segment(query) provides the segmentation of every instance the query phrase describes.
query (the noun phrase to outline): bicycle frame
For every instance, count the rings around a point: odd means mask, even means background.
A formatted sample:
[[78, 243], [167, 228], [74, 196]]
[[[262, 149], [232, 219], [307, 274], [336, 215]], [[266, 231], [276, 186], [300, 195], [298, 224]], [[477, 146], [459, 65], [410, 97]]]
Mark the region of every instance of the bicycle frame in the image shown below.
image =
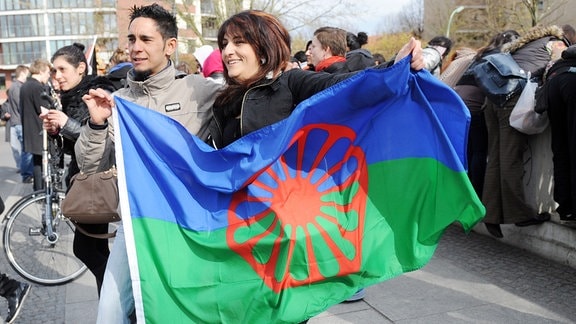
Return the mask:
[[52, 223], [53, 215], [52, 201], [54, 193], [52, 186], [52, 182], [51, 167], [49, 161], [50, 157], [48, 151], [48, 137], [47, 132], [44, 128], [42, 132], [43, 138], [42, 165], [42, 170], [45, 189], [46, 195], [45, 208], [45, 212], [43, 217], [43, 221], [46, 226], [46, 238], [49, 243], [53, 244], [57, 242], [58, 238], [58, 234], [53, 231]]

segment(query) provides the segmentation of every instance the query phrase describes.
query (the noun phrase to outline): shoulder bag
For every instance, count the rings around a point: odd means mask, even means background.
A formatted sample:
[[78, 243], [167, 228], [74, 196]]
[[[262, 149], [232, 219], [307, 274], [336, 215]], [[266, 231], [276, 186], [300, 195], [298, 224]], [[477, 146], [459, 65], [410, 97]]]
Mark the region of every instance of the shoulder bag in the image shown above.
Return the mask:
[[482, 62], [473, 67], [473, 73], [478, 86], [482, 89], [491, 102], [500, 107], [504, 107], [509, 100], [521, 93], [528, 80], [527, 73], [517, 63], [509, 53], [495, 53], [484, 57]]
[[[72, 178], [70, 187], [62, 203], [62, 214], [76, 224], [77, 229], [85, 235], [97, 238], [110, 238], [115, 236], [115, 232], [103, 234], [92, 234], [83, 229], [80, 224], [105, 224], [113, 222], [117, 222], [121, 220], [120, 214], [118, 213], [119, 197], [117, 179], [117, 171], [113, 162], [113, 149], [105, 157], [112, 153], [112, 157], [102, 161], [99, 170], [106, 166], [107, 170], [97, 172], [93, 174], [87, 174], [83, 172], [78, 173]], [[110, 151], [107, 147], [106, 151]]]
[[546, 112], [538, 113], [534, 110], [535, 106], [535, 91], [539, 84], [535, 81], [529, 81], [524, 88], [520, 96], [509, 117], [510, 126], [525, 134], [531, 135], [543, 132], [549, 126], [549, 120]]

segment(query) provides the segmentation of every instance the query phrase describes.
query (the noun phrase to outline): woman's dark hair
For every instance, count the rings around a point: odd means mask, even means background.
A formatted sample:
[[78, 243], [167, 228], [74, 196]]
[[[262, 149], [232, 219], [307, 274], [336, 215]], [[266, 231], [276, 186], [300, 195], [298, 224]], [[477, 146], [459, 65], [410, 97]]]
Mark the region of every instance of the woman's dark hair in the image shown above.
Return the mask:
[[223, 23], [219, 29], [217, 39], [218, 47], [223, 52], [226, 44], [224, 38], [226, 35], [231, 42], [234, 38], [243, 40], [251, 46], [254, 50], [258, 59], [262, 62], [259, 70], [254, 77], [241, 83], [229, 77], [226, 65], [224, 65], [224, 74], [228, 87], [216, 100], [217, 104], [224, 104], [255, 83], [265, 78], [269, 72], [278, 72], [285, 68], [288, 61], [290, 61], [291, 53], [290, 47], [291, 41], [290, 34], [275, 16], [259, 10], [247, 10], [234, 15], [229, 18]]
[[485, 46], [479, 49], [478, 50], [474, 60], [480, 60], [484, 55], [484, 53], [490, 52], [496, 49], [500, 48], [505, 44], [509, 43], [519, 38], [520, 36], [518, 32], [514, 30], [507, 30], [497, 34], [493, 36], [489, 43]]
[[156, 3], [151, 5], [139, 7], [135, 6], [131, 9], [130, 20], [130, 24], [137, 18], [141, 17], [144, 18], [148, 18], [152, 19], [156, 22], [158, 30], [162, 36], [164, 41], [165, 40], [178, 37], [178, 30], [176, 18], [174, 15], [163, 7]]
[[347, 32], [346, 39], [347, 45], [350, 51], [353, 50], [359, 49], [368, 42], [368, 35], [364, 32], [360, 32], [356, 35], [350, 32]]
[[86, 65], [86, 69], [84, 73], [86, 76], [88, 64], [84, 53], [85, 45], [78, 43], [74, 43], [74, 44], [62, 47], [55, 52], [51, 59], [52, 64], [57, 57], [63, 57], [67, 62], [76, 68], [79, 68], [80, 63], [84, 63]]

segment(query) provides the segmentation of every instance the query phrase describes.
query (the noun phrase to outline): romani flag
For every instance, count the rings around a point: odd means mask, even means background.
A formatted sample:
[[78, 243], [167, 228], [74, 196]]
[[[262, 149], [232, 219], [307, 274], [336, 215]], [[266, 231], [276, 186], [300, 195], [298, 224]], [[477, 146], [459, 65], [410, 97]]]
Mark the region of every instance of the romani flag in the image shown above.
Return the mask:
[[408, 58], [387, 69], [365, 71], [318, 94], [299, 105], [288, 119], [249, 134], [223, 149], [215, 150], [187, 132], [179, 123], [163, 115], [117, 98], [116, 140], [122, 215], [139, 322], [160, 323], [296, 323], [311, 317], [344, 300], [359, 289], [423, 267], [431, 258], [444, 230], [457, 220], [467, 232], [483, 217], [485, 211], [466, 175], [465, 158], [469, 113], [455, 93], [428, 73], [410, 71]]

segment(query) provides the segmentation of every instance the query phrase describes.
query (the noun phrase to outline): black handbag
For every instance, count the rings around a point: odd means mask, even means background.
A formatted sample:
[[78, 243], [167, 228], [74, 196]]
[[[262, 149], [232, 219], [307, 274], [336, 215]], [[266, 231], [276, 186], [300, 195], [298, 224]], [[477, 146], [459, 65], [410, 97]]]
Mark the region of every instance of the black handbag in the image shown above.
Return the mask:
[[509, 53], [496, 53], [484, 57], [482, 62], [473, 67], [473, 73], [478, 86], [480, 87], [491, 102], [500, 107], [505, 106], [508, 101], [521, 93], [528, 80], [528, 74], [517, 63]]

